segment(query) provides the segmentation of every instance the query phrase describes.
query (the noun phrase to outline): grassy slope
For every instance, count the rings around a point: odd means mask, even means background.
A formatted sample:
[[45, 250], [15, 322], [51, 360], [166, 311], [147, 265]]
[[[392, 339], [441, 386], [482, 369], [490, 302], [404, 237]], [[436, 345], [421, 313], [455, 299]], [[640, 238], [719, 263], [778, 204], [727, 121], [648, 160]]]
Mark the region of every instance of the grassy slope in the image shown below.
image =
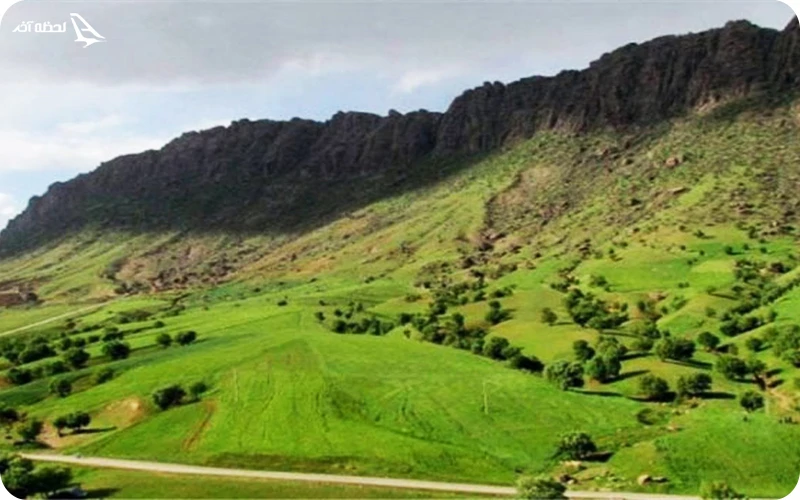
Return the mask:
[[[795, 485], [800, 462], [799, 427], [777, 423], [777, 417], [796, 412], [792, 384], [798, 370], [773, 358], [769, 350], [759, 354], [787, 382], [770, 393], [768, 411], [744, 421], [734, 399], [703, 400], [696, 408], [639, 403], [624, 397], [636, 394], [638, 376], [651, 371], [671, 381], [696, 369], [644, 356], [624, 362], [622, 381], [588, 388], [607, 396], [559, 392], [538, 378], [456, 349], [409, 341], [397, 332], [385, 337], [334, 335], [316, 323], [312, 314], [359, 300], [378, 315], [420, 310], [425, 304], [403, 301], [424, 265], [474, 254], [477, 235], [482, 228], [508, 232], [492, 252], [490, 267], [501, 262], [520, 264], [519, 270], [492, 282], [489, 289], [514, 284], [517, 292], [502, 303], [514, 311], [513, 319], [492, 329], [546, 362], [570, 356], [574, 339], [594, 340], [597, 334], [565, 321], [549, 328], [539, 321], [541, 309], [550, 306], [564, 319], [560, 294], [549, 288], [557, 270], [578, 256], [575, 247], [588, 237], [598, 254], [581, 261], [574, 273], [586, 284], [590, 275], [605, 275], [612, 287], [598, 294], [631, 303], [653, 292], [688, 299], [685, 305], [659, 322], [675, 334], [692, 336], [719, 325], [704, 313], [707, 306], [722, 310], [736, 301], [705, 293], [710, 285], [722, 290], [733, 284], [733, 260], [742, 256], [784, 261], [797, 247], [792, 235], [766, 235], [763, 243], [749, 239], [740, 218], [764, 232], [790, 202], [782, 199], [797, 177], [799, 149], [792, 110], [776, 110], [771, 115], [705, 116], [640, 136], [624, 147], [625, 138], [599, 134], [576, 139], [545, 134], [448, 177], [432, 187], [377, 202], [319, 230], [291, 240], [245, 266], [237, 281], [194, 293], [184, 301], [190, 307], [178, 317], [164, 319], [169, 333], [191, 328], [201, 332], [198, 345], [164, 350], [153, 348], [154, 329], [127, 338], [136, 351], [130, 359], [112, 364], [120, 374], [112, 381], [96, 388], [78, 377], [80, 391], [62, 400], [47, 396], [47, 380], [0, 391], [0, 400], [26, 406], [31, 415], [49, 418], [77, 408], [92, 410], [96, 427], [117, 429], [51, 441], [53, 445], [90, 454], [220, 465], [509, 483], [518, 473], [557, 470], [551, 455], [559, 433], [586, 429], [614, 457], [579, 474], [581, 486], [636, 490], [638, 474], [666, 475], [671, 481], [660, 489], [695, 493], [701, 480], [723, 479], [754, 496], [783, 496]], [[90, 297], [107, 296], [112, 285], [97, 276], [116, 257], [135, 255], [141, 260], [170, 237], [112, 235], [100, 241], [74, 241], [23, 260], [0, 264], [1, 278], [51, 276], [41, 290], [54, 304], [0, 313], [0, 331], [61, 313]], [[202, 401], [165, 412], [154, 411], [148, 395], [169, 380], [187, 384], [204, 379], [213, 389]], [[158, 296], [124, 299], [80, 319], [82, 325], [100, 323], [123, 309], [164, 307]], [[800, 291], [795, 289], [775, 303], [779, 323], [796, 322]], [[714, 391], [731, 398], [750, 386], [714, 377]], [[660, 424], [642, 426], [634, 416], [646, 406], [664, 414]], [[456, 307], [473, 324], [483, 320], [485, 302]], [[676, 169], [663, 168], [665, 157], [682, 154], [688, 159]], [[736, 217], [736, 203], [752, 202], [754, 213]], [[218, 237], [192, 242], [207, 249], [220, 248]], [[270, 245], [269, 240], [253, 237], [236, 244], [247, 246]], [[741, 255], [726, 255], [723, 246], [733, 244]], [[699, 362], [714, 362], [713, 354], [698, 353]], [[675, 187], [690, 187], [687, 193], [670, 194]], [[732, 341], [742, 347], [749, 333]], [[287, 308], [275, 303], [287, 296]], [[701, 228], [707, 237], [692, 235]]]

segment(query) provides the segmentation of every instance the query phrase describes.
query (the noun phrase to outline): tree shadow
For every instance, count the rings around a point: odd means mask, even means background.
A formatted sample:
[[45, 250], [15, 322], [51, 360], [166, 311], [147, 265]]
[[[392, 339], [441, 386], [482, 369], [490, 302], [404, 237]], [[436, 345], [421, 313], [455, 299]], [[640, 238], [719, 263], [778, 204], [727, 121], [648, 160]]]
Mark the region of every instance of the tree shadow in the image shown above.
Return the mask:
[[111, 496], [120, 491], [119, 488], [99, 488], [86, 491], [87, 495], [85, 498], [107, 498]]
[[109, 426], [111, 427], [97, 428], [91, 428], [81, 429], [77, 430], [72, 433], [73, 435], [82, 434], [91, 434], [107, 432], [112, 431], [118, 428], [115, 426]]
[[628, 353], [621, 358], [623, 362], [624, 361], [642, 358], [651, 356], [651, 353], [647, 352], [634, 352], [632, 353]]
[[736, 398], [736, 396], [732, 394], [720, 391], [711, 391], [705, 392], [697, 395], [698, 399], [709, 400], [731, 400]]
[[608, 462], [613, 455], [613, 452], [607, 451], [599, 451], [591, 453], [583, 459], [588, 462], [603, 463]]
[[615, 398], [619, 397], [623, 397], [623, 395], [617, 392], [605, 391], [580, 390], [582, 391], [577, 391], [581, 394], [592, 396], [607, 397], [611, 397]]
[[647, 373], [651, 370], [632, 370], [634, 371], [625, 372], [620, 374], [616, 379], [618, 381], [624, 380], [642, 375]]
[[711, 369], [713, 365], [711, 363], [702, 361], [692, 360], [681, 361], [677, 360], [665, 360], [668, 362], [676, 365], [690, 367], [707, 370]]
[[782, 373], [783, 373], [783, 369], [781, 368], [774, 368], [769, 370], [764, 374], [768, 377], [773, 377]]

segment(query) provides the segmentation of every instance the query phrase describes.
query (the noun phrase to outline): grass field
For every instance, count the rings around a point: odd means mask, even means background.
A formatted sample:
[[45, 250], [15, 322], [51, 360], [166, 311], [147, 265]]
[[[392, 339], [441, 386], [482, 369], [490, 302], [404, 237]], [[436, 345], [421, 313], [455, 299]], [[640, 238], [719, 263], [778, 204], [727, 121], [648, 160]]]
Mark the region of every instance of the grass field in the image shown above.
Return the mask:
[[[658, 328], [694, 340], [705, 330], [719, 335], [723, 347], [748, 358], [747, 339], [765, 336], [767, 329], [800, 323], [800, 287], [791, 287], [752, 313], [764, 316], [774, 310], [775, 321], [730, 338], [720, 333], [723, 313], [747, 299], [734, 272], [737, 260], [786, 263], [794, 269], [765, 278], [772, 285], [787, 285], [797, 278], [797, 240], [781, 200], [798, 175], [800, 153], [791, 107], [766, 116], [743, 115], [725, 122], [706, 117], [680, 121], [668, 130], [649, 131], [626, 149], [623, 138], [599, 134], [573, 138], [548, 133], [447, 175], [441, 182], [376, 202], [317, 230], [278, 242], [265, 236], [237, 237], [114, 234], [100, 240], [88, 233], [25, 258], [0, 263], [0, 279], [41, 280], [42, 305], [1, 310], [0, 332], [75, 311], [70, 338], [87, 340], [115, 325], [133, 350], [129, 358], [112, 362], [102, 352], [102, 341], [88, 344], [89, 365], [62, 375], [73, 381], [73, 393], [63, 399], [49, 394], [50, 376], [17, 386], [3, 380], [0, 401], [49, 423], [38, 441], [58, 452], [220, 466], [510, 484], [521, 474], [565, 472], [554, 453], [561, 433], [587, 431], [609, 459], [584, 463], [573, 488], [696, 494], [703, 481], [722, 480], [751, 496], [782, 497], [796, 485], [800, 464], [798, 413], [798, 369], [767, 347], [752, 355], [767, 364], [766, 408], [747, 415], [736, 398], [756, 383], [725, 380], [713, 367], [721, 353], [698, 349], [691, 363], [661, 360], [653, 352], [633, 352], [623, 359], [621, 375], [605, 384], [590, 380], [584, 388], [563, 392], [544, 378], [470, 352], [419, 340], [419, 333], [399, 326], [384, 336], [336, 334], [330, 330], [335, 314], [358, 302], [364, 309], [356, 315], [396, 321], [399, 314], [427, 312], [437, 286], [475, 281], [475, 270], [485, 276], [486, 294], [509, 288], [513, 292], [498, 299], [511, 317], [493, 326], [485, 320], [491, 298], [450, 305], [443, 318], [462, 313], [468, 327], [483, 327], [549, 364], [572, 357], [575, 340], [598, 341], [598, 331], [575, 324], [565, 307], [564, 293], [551, 287], [569, 274], [580, 290], [627, 305], [632, 321], [604, 332], [630, 347], [636, 339], [633, 326], [643, 320], [637, 304], [649, 300], [659, 309]], [[79, 481], [111, 496], [150, 497], [161, 490], [174, 497], [394, 497], [390, 491], [158, 476], [140, 482], [140, 473], [80, 471]], [[200, 268], [202, 261], [260, 246], [269, 250], [241, 260], [235, 273], [205, 285], [119, 296], [113, 289], [164, 269], [172, 253], [185, 273]], [[704, 372], [713, 376], [712, 390], [706, 397], [674, 402], [641, 402], [639, 382], [646, 373], [664, 378], [673, 389], [680, 376]], [[162, 412], [152, 401], [152, 392], [174, 382], [187, 387], [202, 380], [210, 389], [198, 399]], [[78, 410], [92, 414], [91, 432], [59, 437], [50, 424], [55, 417]], [[190, 330], [199, 333], [194, 345], [159, 348], [155, 337]], [[64, 319], [9, 338], [29, 339], [37, 335], [57, 340], [68, 328]], [[688, 159], [679, 168], [664, 169], [664, 158], [681, 153]], [[667, 483], [640, 485], [636, 480], [642, 473], [669, 478]], [[113, 281], [103, 274], [112, 261], [128, 259]], [[95, 385], [93, 375], [107, 366], [115, 370], [112, 380]], [[139, 312], [150, 314], [144, 321], [120, 322], [122, 315]], [[545, 307], [559, 316], [552, 327], [541, 320]], [[622, 153], [611, 159], [594, 152], [611, 146]], [[110, 301], [92, 312], [75, 312], [101, 299]], [[47, 366], [51, 357], [24, 366]], [[743, 198], [753, 206], [739, 211]]]

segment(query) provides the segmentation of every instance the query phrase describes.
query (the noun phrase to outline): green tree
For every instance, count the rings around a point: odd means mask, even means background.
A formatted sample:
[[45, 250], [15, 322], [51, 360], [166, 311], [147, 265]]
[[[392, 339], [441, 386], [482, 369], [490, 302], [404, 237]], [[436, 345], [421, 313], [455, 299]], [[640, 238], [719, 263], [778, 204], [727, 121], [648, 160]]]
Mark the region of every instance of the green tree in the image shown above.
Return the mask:
[[195, 342], [197, 338], [197, 333], [193, 331], [187, 331], [185, 332], [178, 333], [175, 340], [182, 346], [186, 346]]
[[535, 477], [521, 477], [517, 482], [517, 497], [524, 500], [530, 500], [563, 499], [567, 497], [564, 494], [566, 490], [565, 486], [557, 481], [547, 476], [542, 475]]
[[63, 356], [64, 361], [76, 370], [84, 367], [90, 358], [90, 356], [85, 350], [76, 348], [73, 347], [65, 352]]
[[697, 339], [697, 343], [707, 351], [715, 351], [719, 345], [721, 341], [719, 337], [708, 331], [704, 331], [698, 335]]
[[165, 410], [172, 406], [180, 404], [186, 394], [185, 390], [180, 385], [171, 385], [154, 392], [152, 396], [154, 402], [160, 409]]
[[67, 422], [67, 416], [58, 416], [53, 421], [53, 425], [56, 429], [59, 437], [61, 437], [64, 429], [68, 427]]
[[72, 390], [72, 385], [70, 381], [66, 379], [62, 378], [60, 379], [56, 379], [51, 382], [49, 386], [50, 393], [58, 396], [63, 398], [71, 394]]
[[5, 428], [6, 433], [10, 433], [13, 426], [20, 421], [20, 416], [18, 411], [14, 408], [4, 404], [0, 404], [0, 426]]
[[106, 367], [101, 369], [95, 373], [93, 379], [95, 385], [99, 385], [104, 383], [110, 380], [114, 377], [114, 370]]
[[749, 412], [756, 411], [764, 406], [764, 397], [757, 392], [750, 390], [741, 394], [740, 399], [740, 404], [742, 408]]
[[20, 423], [17, 427], [17, 433], [25, 443], [37, 441], [36, 440], [42, 431], [43, 427], [43, 423], [39, 420], [34, 419], [30, 419]]
[[199, 381], [192, 384], [189, 388], [189, 392], [194, 400], [198, 400], [203, 393], [207, 392], [208, 388], [207, 384], [203, 381]]
[[596, 356], [587, 362], [585, 368], [586, 375], [592, 379], [602, 383], [608, 382], [618, 377], [621, 370], [621, 364], [616, 354], [612, 352], [600, 356]]
[[669, 359], [679, 361], [687, 361], [693, 357], [695, 349], [695, 345], [690, 339], [679, 339], [671, 337], [666, 337], [659, 340], [654, 347], [656, 355], [663, 361]]
[[597, 448], [591, 437], [586, 432], [572, 432], [561, 436], [558, 445], [556, 455], [563, 458], [574, 460], [582, 460], [587, 458], [597, 451]]
[[105, 342], [102, 348], [102, 353], [110, 359], [115, 360], [126, 359], [130, 355], [131, 349], [129, 344], [115, 340], [112, 341]]
[[34, 486], [35, 492], [47, 498], [68, 487], [72, 481], [72, 473], [68, 468], [64, 467], [45, 466], [34, 469], [32, 476], [32, 482]]
[[160, 333], [156, 338], [156, 343], [159, 345], [164, 348], [169, 348], [172, 343], [172, 338], [169, 334], [165, 333]]
[[66, 425], [75, 432], [78, 432], [82, 429], [88, 426], [91, 422], [91, 418], [89, 414], [85, 412], [75, 412], [66, 416]]
[[705, 373], [695, 373], [697, 374], [681, 375], [678, 379], [676, 389], [676, 391], [679, 397], [693, 396], [698, 396], [710, 390], [712, 382], [712, 377]]
[[757, 337], [749, 337], [745, 342], [745, 347], [749, 350], [754, 353], [758, 352], [762, 349], [764, 344], [763, 340]]
[[652, 374], [646, 374], [640, 378], [639, 385], [640, 391], [647, 399], [655, 401], [661, 401], [667, 398], [669, 391], [669, 386], [666, 380]]
[[545, 307], [541, 313], [541, 321], [547, 325], [552, 326], [558, 321], [558, 317], [556, 313], [549, 307]]
[[492, 359], [499, 360], [505, 360], [504, 351], [510, 346], [510, 342], [504, 337], [495, 336], [490, 338], [488, 342], [484, 346], [483, 351], [483, 355]]
[[715, 369], [727, 379], [730, 380], [739, 380], [744, 378], [748, 372], [746, 363], [740, 358], [730, 355], [722, 355], [716, 360]]
[[587, 362], [595, 356], [595, 351], [589, 344], [586, 340], [576, 340], [573, 344], [573, 350], [576, 360], [583, 363]]
[[545, 370], [545, 378], [552, 383], [556, 385], [563, 390], [567, 390], [571, 388], [582, 387], [584, 384], [583, 376], [584, 372], [582, 365], [576, 362], [570, 362], [566, 360], [559, 360], [547, 366]]

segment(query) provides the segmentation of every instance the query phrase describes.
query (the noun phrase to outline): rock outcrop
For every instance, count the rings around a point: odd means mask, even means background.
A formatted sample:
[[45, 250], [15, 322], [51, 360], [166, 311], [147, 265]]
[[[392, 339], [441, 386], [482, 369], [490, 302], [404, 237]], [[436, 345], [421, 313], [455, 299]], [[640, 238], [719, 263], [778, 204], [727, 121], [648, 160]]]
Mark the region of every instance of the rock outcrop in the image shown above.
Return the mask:
[[348, 179], [357, 190], [359, 180], [410, 169], [427, 157], [442, 158], [486, 152], [548, 128], [578, 133], [598, 128], [644, 126], [678, 116], [701, 106], [760, 93], [792, 92], [800, 86], [800, 26], [795, 18], [783, 31], [760, 28], [745, 21], [727, 23], [725, 27], [697, 34], [662, 37], [643, 44], [630, 44], [603, 56], [582, 71], [565, 71], [553, 77], [531, 77], [510, 84], [486, 83], [457, 97], [445, 113], [422, 111], [403, 114], [392, 111], [386, 117], [365, 113], [338, 113], [325, 123], [299, 119], [287, 121], [236, 121], [229, 126], [184, 134], [159, 150], [124, 156], [103, 164], [93, 172], [51, 187], [43, 197], [33, 197], [24, 213], [15, 218], [0, 235], [0, 254], [6, 255], [41, 244], [87, 226], [138, 228], [163, 227], [193, 229], [215, 226], [264, 230], [276, 226], [275, 213], [296, 213], [298, 205], [314, 203], [312, 186]]

